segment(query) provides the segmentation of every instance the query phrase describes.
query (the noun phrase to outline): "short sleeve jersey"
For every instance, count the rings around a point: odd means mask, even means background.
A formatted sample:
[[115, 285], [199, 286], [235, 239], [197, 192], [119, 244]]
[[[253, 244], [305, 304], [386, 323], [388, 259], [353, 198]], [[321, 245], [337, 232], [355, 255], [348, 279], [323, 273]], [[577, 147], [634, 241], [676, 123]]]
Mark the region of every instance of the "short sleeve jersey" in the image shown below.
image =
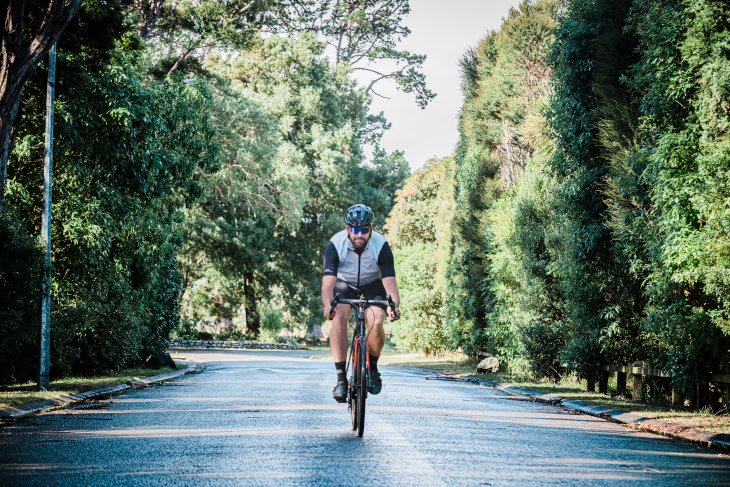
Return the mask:
[[340, 280], [356, 286], [363, 286], [369, 284], [385, 277], [394, 277], [395, 273], [393, 253], [386, 239], [377, 232], [373, 231], [370, 239], [364, 249], [356, 250], [348, 237], [347, 231], [343, 230], [333, 236], [325, 249], [323, 275], [335, 276]]

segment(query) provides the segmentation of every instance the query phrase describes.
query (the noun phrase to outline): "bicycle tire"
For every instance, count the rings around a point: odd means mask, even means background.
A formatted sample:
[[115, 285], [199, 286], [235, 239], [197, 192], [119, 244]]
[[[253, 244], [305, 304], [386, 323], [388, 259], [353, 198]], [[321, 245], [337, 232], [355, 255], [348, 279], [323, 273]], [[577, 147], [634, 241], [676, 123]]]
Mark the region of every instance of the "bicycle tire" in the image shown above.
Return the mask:
[[358, 382], [357, 399], [357, 409], [358, 437], [363, 437], [365, 418], [365, 411], [367, 392], [367, 374], [366, 347], [365, 341], [361, 339], [358, 354], [359, 359], [360, 381]]
[[357, 365], [357, 356], [355, 344], [353, 342], [352, 355], [352, 373], [349, 388], [349, 398], [348, 398], [351, 415], [351, 423], [352, 431], [356, 431], [358, 428], [357, 403], [357, 394], [355, 384], [357, 384], [359, 380], [359, 368]]

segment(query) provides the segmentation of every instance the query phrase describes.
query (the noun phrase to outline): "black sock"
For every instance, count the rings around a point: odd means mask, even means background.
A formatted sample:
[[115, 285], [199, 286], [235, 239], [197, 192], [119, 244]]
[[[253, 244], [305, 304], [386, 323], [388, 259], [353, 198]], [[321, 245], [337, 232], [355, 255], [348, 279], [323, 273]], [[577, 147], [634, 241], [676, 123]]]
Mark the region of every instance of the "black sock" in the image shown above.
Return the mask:
[[369, 362], [370, 370], [373, 371], [377, 372], [378, 371], [377, 364], [379, 357], [373, 356], [374, 355], [368, 353], [369, 357]]
[[337, 381], [340, 382], [346, 381], [346, 362], [336, 362], [335, 365], [336, 370], [337, 374]]

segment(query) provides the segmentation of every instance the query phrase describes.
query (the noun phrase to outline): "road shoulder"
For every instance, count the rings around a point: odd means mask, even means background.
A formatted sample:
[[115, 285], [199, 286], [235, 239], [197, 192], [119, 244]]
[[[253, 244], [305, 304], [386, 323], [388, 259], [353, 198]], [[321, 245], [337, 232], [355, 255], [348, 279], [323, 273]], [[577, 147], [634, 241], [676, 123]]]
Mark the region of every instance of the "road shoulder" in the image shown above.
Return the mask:
[[185, 364], [186, 368], [117, 385], [76, 394], [58, 397], [52, 399], [8, 407], [0, 408], [0, 422], [12, 422], [22, 418], [55, 409], [63, 408], [86, 400], [118, 394], [127, 390], [144, 387], [178, 378], [186, 374], [195, 372], [199, 366], [195, 363], [187, 361], [176, 361], [176, 363]]
[[551, 404], [613, 422], [642, 431], [654, 433], [678, 439], [699, 443], [706, 447], [730, 451], [730, 435], [719, 433], [719, 434], [696, 428], [685, 428], [678, 425], [633, 413], [606, 408], [577, 401], [565, 399], [556, 395], [547, 394], [513, 386], [509, 384], [481, 379], [463, 374], [452, 373], [440, 370], [393, 364], [400, 367], [429, 372], [453, 379], [458, 379], [488, 387], [510, 394], [528, 398], [533, 401]]

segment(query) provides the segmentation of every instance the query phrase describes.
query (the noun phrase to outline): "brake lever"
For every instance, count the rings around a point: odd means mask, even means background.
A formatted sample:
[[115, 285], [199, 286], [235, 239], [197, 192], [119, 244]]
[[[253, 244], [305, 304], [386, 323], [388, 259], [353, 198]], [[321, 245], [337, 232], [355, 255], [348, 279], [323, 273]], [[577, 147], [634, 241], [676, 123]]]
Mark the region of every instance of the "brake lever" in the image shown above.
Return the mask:
[[328, 319], [331, 320], [333, 319], [334, 312], [340, 298], [340, 293], [336, 293], [334, 297], [331, 301], [331, 310]]

